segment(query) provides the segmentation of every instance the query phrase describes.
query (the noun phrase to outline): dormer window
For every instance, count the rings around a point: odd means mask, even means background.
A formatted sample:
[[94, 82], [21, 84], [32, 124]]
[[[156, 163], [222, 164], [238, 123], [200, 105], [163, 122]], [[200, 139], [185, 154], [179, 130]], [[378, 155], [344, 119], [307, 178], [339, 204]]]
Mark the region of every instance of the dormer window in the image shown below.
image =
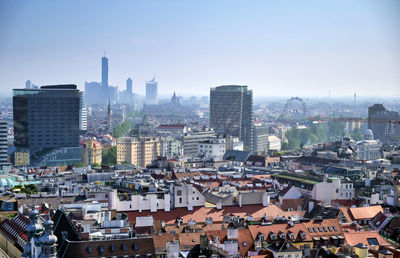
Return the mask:
[[301, 232], [300, 234], [300, 238], [303, 240], [306, 239], [306, 233], [305, 232]]
[[279, 237], [282, 239], [286, 239], [286, 235], [284, 233], [280, 233]]
[[270, 236], [271, 240], [276, 240], [277, 239], [277, 235], [275, 233], [271, 233]]
[[259, 236], [259, 240], [262, 242], [266, 241], [265, 240], [265, 238], [264, 234], [260, 234]]
[[293, 233], [289, 233], [289, 238], [290, 240], [294, 240], [295, 238], [295, 234]]

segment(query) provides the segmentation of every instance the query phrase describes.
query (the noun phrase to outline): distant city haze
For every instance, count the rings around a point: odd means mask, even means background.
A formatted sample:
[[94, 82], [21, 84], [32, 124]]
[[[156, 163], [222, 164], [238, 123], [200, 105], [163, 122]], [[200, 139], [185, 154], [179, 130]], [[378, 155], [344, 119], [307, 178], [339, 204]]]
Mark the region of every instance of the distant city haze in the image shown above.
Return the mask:
[[209, 95], [210, 87], [228, 84], [246, 85], [253, 90], [254, 97], [271, 96], [351, 96], [355, 93], [359, 96], [400, 96], [400, 0], [272, 1], [211, 1], [70, 1], [25, 1], [3, 0], [0, 4], [0, 92], [11, 94], [11, 88], [23, 88], [27, 79], [37, 85], [74, 83], [83, 91], [85, 82], [102, 81], [101, 58], [104, 54], [108, 59], [108, 83], [125, 91], [127, 78], [133, 78], [132, 89], [134, 93], [145, 94], [145, 83], [156, 76], [159, 94], [171, 96], [175, 90], [178, 95]]

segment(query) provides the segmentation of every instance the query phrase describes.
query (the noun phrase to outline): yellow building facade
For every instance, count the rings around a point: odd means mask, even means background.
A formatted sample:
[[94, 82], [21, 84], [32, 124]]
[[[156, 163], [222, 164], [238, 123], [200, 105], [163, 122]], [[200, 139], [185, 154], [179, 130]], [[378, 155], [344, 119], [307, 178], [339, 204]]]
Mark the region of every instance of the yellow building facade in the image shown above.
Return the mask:
[[17, 166], [28, 166], [30, 163], [30, 152], [27, 150], [18, 150], [14, 152], [14, 165]]
[[86, 166], [90, 165], [94, 163], [102, 165], [102, 147], [100, 143], [94, 140], [87, 140], [84, 147], [82, 151], [82, 163]]
[[142, 137], [122, 137], [117, 139], [117, 164], [127, 163], [132, 164], [136, 166], [145, 167], [151, 164], [153, 160], [157, 159], [160, 154], [160, 142], [158, 138]]

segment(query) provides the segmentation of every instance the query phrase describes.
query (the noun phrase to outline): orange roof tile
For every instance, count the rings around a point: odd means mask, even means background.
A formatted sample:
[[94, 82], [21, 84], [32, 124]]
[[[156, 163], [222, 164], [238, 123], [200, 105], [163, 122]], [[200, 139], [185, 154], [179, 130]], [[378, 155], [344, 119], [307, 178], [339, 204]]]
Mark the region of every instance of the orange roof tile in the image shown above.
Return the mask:
[[355, 220], [364, 219], [373, 219], [379, 212], [383, 212], [383, 210], [381, 206], [379, 205], [375, 205], [377, 206], [360, 207], [354, 208], [349, 208], [350, 212], [350, 213]]
[[370, 247], [370, 245], [368, 241], [368, 239], [372, 238], [376, 238], [377, 241], [380, 246], [385, 245], [391, 245], [390, 243], [386, 241], [383, 237], [380, 236], [378, 232], [374, 231], [361, 231], [357, 232], [352, 232], [346, 233], [346, 232], [343, 234], [345, 238], [346, 243], [352, 246], [356, 245], [360, 243], [361, 243], [369, 247]]
[[174, 209], [168, 212], [164, 211], [158, 211], [155, 213], [148, 211], [137, 212], [139, 211], [127, 211], [129, 221], [133, 224], [136, 220], [136, 217], [143, 216], [152, 216], [156, 220], [164, 220], [168, 224], [174, 224], [177, 217], [178, 218], [182, 218], [186, 224], [190, 218], [199, 223], [204, 222], [207, 217], [211, 217], [214, 222], [222, 222], [224, 217], [224, 216], [233, 215], [245, 218], [251, 216], [256, 220], [263, 218], [265, 214], [271, 218], [275, 218], [278, 216], [283, 216], [287, 217], [292, 216], [303, 216], [306, 211], [284, 211], [275, 205], [271, 205], [264, 207], [261, 205], [246, 205], [241, 207], [237, 206], [226, 206], [219, 210], [215, 208], [195, 207], [192, 212], [186, 209], [188, 208], [180, 208]]

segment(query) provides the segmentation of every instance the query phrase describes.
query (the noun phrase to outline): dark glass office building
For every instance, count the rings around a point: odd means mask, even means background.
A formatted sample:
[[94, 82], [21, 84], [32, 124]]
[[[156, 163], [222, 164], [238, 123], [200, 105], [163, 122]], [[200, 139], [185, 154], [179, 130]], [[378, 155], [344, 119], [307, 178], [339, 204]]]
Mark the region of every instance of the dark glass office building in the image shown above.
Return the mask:
[[247, 86], [228, 85], [226, 86], [221, 86], [210, 89], [210, 126], [218, 133], [228, 134], [234, 136], [239, 137], [246, 147], [251, 150], [253, 149], [253, 95], [252, 90], [249, 90]]
[[43, 86], [38, 89], [13, 89], [13, 96], [14, 134], [14, 144], [16, 148], [27, 149], [30, 151], [31, 159], [39, 158], [45, 154], [53, 150], [68, 147], [79, 147], [80, 103], [81, 94], [75, 85], [53, 85], [51, 86]]

